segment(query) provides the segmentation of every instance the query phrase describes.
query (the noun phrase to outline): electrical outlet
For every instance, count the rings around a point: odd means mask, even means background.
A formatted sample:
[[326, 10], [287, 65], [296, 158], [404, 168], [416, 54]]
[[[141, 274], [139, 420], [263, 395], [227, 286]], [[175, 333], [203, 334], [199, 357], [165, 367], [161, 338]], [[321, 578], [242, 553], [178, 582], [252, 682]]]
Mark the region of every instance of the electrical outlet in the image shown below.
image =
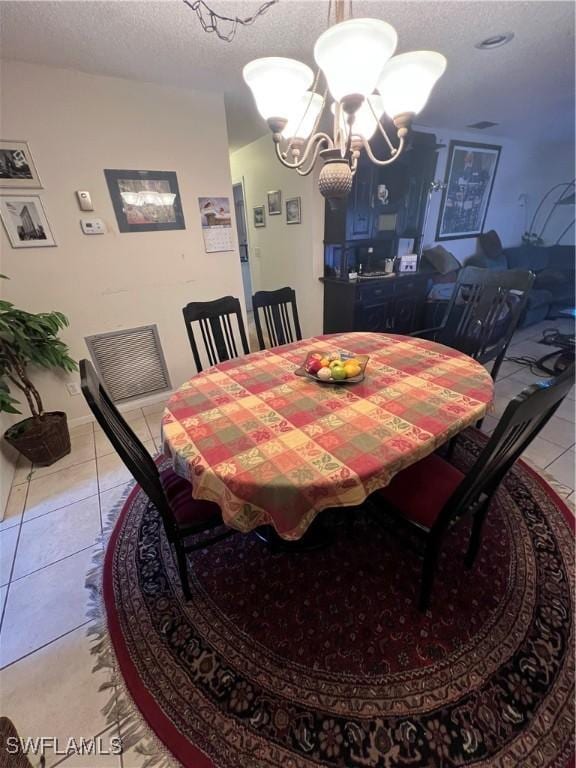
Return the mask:
[[66, 386], [70, 396], [76, 396], [81, 394], [81, 392], [80, 387], [78, 383], [74, 382], [70, 382], [66, 384]]

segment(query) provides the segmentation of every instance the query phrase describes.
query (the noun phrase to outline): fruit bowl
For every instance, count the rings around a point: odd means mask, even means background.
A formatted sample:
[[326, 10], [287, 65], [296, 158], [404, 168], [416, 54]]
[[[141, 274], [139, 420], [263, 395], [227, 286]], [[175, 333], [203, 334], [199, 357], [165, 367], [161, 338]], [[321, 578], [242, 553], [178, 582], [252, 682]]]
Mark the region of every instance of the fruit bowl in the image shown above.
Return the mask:
[[328, 352], [324, 354], [318, 352], [308, 353], [302, 367], [295, 372], [320, 383], [337, 384], [351, 384], [360, 382], [364, 379], [366, 366], [370, 357], [366, 355], [355, 355], [345, 352]]

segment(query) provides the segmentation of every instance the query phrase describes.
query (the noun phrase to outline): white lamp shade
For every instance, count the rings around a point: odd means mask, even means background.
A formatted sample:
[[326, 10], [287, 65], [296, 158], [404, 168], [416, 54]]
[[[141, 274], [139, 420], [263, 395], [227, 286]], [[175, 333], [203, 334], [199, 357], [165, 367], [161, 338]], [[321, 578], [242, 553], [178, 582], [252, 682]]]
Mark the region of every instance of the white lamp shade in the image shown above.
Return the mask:
[[[372, 137], [377, 127], [377, 122], [385, 111], [382, 99], [378, 94], [373, 94], [366, 99], [354, 115], [354, 121], [352, 127], [352, 135], [363, 137], [368, 140]], [[348, 134], [347, 116], [341, 111], [340, 116], [341, 128], [344, 133]], [[335, 106], [334, 102], [331, 107], [332, 114], [335, 114]]]
[[286, 126], [282, 132], [282, 136], [287, 139], [307, 139], [311, 134], [318, 116], [323, 107], [324, 99], [320, 94], [307, 92], [301, 97], [297, 107], [289, 118]]
[[434, 85], [444, 72], [447, 64], [445, 57], [434, 51], [415, 51], [396, 56], [388, 61], [379, 78], [377, 87], [382, 97], [385, 110], [389, 116], [393, 118], [403, 113], [419, 113], [425, 105]]
[[306, 65], [293, 59], [278, 57], [268, 57], [254, 60], [246, 65], [243, 70], [243, 78], [252, 91], [258, 111], [264, 119], [277, 118], [288, 119], [295, 113], [303, 93], [309, 88], [313, 79], [313, 71]]
[[341, 101], [344, 97], [354, 94], [368, 96], [375, 89], [378, 78], [385, 64], [393, 53], [397, 44], [397, 33], [391, 25], [381, 20], [365, 18], [347, 20], [331, 27], [320, 36], [315, 44], [314, 53], [315, 60], [325, 74], [331, 94], [336, 101]]

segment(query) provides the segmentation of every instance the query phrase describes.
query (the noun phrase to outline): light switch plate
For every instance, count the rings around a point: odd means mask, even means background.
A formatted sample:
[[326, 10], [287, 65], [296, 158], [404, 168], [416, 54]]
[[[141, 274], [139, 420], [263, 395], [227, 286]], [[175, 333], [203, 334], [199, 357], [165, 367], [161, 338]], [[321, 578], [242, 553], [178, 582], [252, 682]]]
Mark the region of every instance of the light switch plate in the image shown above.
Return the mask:
[[76, 194], [78, 201], [80, 209], [84, 211], [93, 211], [94, 209], [91, 199], [90, 193], [87, 191], [76, 191]]
[[106, 230], [103, 220], [99, 218], [84, 218], [80, 220], [81, 227], [84, 234], [89, 235], [104, 234]]

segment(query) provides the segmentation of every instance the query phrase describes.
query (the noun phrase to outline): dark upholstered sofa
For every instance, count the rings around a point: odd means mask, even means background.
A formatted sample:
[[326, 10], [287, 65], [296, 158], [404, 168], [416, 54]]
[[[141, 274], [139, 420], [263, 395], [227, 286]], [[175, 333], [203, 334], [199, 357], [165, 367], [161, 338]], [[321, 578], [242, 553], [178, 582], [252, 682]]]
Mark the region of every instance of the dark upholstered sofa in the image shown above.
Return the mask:
[[526, 311], [519, 325], [524, 327], [554, 316], [558, 309], [574, 306], [575, 299], [576, 255], [575, 246], [554, 245], [546, 246], [523, 245], [490, 252], [490, 248], [482, 248], [483, 252], [468, 259], [465, 264], [499, 270], [508, 269], [524, 269], [533, 271], [536, 275], [534, 286], [529, 294]]

